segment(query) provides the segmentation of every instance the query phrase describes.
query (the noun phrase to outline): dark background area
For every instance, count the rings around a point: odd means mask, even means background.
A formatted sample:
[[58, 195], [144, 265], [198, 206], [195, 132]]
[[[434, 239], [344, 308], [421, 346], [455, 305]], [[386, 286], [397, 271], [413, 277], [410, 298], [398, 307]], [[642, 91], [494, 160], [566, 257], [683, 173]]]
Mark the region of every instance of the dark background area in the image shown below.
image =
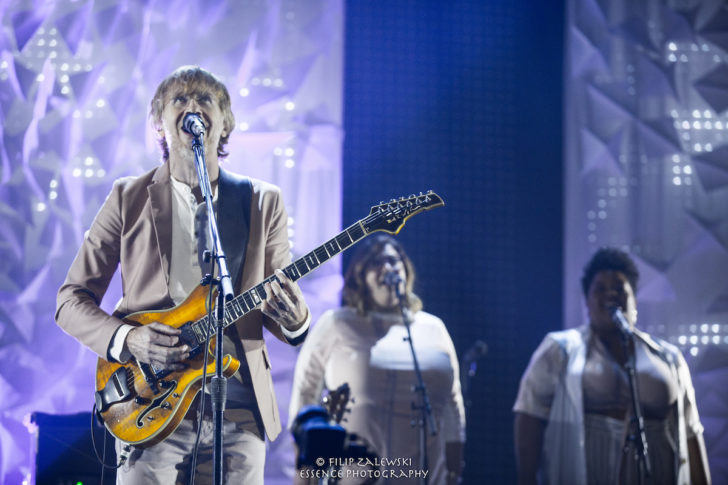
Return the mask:
[[389, 1], [347, 1], [345, 51], [344, 225], [356, 221], [372, 203], [431, 189], [443, 198], [447, 206], [413, 217], [398, 236], [417, 266], [419, 282], [416, 290], [423, 298], [426, 310], [441, 317], [447, 324], [460, 358], [477, 338], [485, 341], [489, 349], [471, 383], [472, 406], [468, 411], [465, 484], [515, 482], [511, 409], [522, 373], [533, 350], [547, 331], [562, 328], [562, 114], [562, 84], [564, 9], [560, 3], [519, 0]]

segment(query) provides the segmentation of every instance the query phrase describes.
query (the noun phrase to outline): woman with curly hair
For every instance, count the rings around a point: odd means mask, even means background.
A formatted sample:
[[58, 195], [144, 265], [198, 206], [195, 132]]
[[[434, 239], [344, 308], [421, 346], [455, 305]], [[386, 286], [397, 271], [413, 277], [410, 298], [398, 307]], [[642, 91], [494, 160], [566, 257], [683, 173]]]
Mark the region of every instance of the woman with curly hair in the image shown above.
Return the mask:
[[[519, 484], [530, 484], [541, 483], [560, 484], [703, 484], [711, 481], [689, 368], [677, 347], [635, 328], [637, 314], [635, 292], [639, 275], [636, 265], [625, 252], [612, 248], [604, 248], [597, 251], [585, 268], [581, 282], [590, 322], [577, 328], [549, 333], [535, 352], [523, 376], [515, 406], [515, 437]], [[632, 396], [626, 363], [634, 369], [646, 439], [651, 473], [641, 475], [641, 466], [635, 458], [639, 451], [634, 439]], [[620, 329], [613, 317], [620, 310], [627, 329]]]
[[[392, 478], [383, 477], [377, 483], [417, 483], [416, 476], [403, 480], [404, 474], [418, 469], [418, 429], [410, 423], [420, 415], [411, 408], [419, 399], [412, 389], [417, 383], [397, 292], [386, 280], [394, 275], [402, 295], [405, 311], [411, 315], [410, 330], [419, 365], [421, 369], [438, 429], [437, 436], [426, 436], [429, 463], [428, 484], [457, 484], [461, 475], [465, 425], [465, 418], [459, 378], [459, 367], [453, 343], [443, 322], [438, 318], [422, 310], [422, 301], [414, 294], [415, 270], [411, 260], [397, 241], [389, 236], [375, 235], [365, 240], [352, 259], [345, 276], [342, 307], [325, 313], [314, 326], [302, 348], [296, 366], [289, 416], [294, 416], [305, 405], [318, 403], [324, 388], [332, 390], [348, 382], [353, 400], [343, 426], [365, 440], [379, 458], [401, 459]], [[345, 474], [342, 483], [362, 483], [361, 478], [348, 481]]]

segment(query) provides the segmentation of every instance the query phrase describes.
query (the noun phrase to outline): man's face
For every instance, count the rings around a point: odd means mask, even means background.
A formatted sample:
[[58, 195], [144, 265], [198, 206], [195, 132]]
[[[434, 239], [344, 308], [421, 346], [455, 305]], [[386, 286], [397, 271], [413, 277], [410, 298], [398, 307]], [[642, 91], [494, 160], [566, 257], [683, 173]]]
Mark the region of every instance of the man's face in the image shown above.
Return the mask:
[[631, 285], [625, 275], [619, 271], [605, 270], [597, 273], [592, 280], [587, 295], [587, 305], [591, 326], [594, 331], [600, 334], [610, 333], [617, 330], [611, 318], [611, 309], [617, 306], [621, 309], [629, 323], [634, 326], [637, 315], [635, 296]]
[[200, 115], [206, 128], [204, 139], [206, 161], [217, 160], [217, 150], [221, 136], [227, 134], [224, 124], [224, 114], [220, 107], [219, 100], [213, 89], [203, 84], [191, 86], [181, 83], [172, 86], [166, 94], [164, 100], [164, 108], [161, 115], [161, 128], [169, 149], [171, 164], [179, 161], [183, 163], [194, 163], [194, 156], [191, 146], [194, 137], [183, 130], [183, 119], [187, 113], [196, 113]]

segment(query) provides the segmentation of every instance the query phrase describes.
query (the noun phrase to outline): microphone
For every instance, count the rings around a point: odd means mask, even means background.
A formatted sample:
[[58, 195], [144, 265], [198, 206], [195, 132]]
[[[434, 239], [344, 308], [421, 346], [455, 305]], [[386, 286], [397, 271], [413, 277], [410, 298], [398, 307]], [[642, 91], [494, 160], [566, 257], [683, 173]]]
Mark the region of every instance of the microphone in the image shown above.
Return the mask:
[[478, 360], [484, 357], [488, 351], [488, 345], [482, 340], [478, 339], [465, 353], [462, 358], [460, 365], [460, 377], [463, 397], [466, 407], [470, 408], [472, 403], [470, 399], [470, 381], [476, 374], [478, 366]]
[[205, 126], [199, 114], [193, 113], [187, 113], [183, 120], [183, 130], [188, 133], [196, 137], [199, 137], [205, 134], [206, 131]]
[[384, 283], [388, 286], [397, 287], [402, 281], [402, 279], [397, 272], [391, 271], [385, 274], [383, 279]]
[[488, 345], [482, 340], [478, 339], [468, 350], [464, 355], [463, 360], [464, 362], [471, 363], [483, 357], [487, 354], [488, 350]]
[[628, 337], [632, 335], [632, 329], [629, 323], [619, 307], [615, 305], [615, 307], [610, 308], [611, 317], [613, 322], [624, 336]]

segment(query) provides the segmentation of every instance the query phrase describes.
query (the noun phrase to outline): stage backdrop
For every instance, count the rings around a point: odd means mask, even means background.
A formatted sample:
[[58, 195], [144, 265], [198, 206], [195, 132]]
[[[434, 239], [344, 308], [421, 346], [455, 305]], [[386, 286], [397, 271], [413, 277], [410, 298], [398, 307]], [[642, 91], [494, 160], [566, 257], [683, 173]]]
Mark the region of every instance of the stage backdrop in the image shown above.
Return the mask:
[[565, 149], [565, 311], [567, 327], [583, 324], [582, 297], [578, 282], [584, 263], [600, 245], [613, 245], [629, 251], [638, 262], [641, 278], [637, 294], [640, 327], [681, 347], [690, 364], [706, 439], [714, 483], [728, 483], [728, 273], [728, 39], [728, 9], [722, 1], [683, 1], [569, 0], [568, 5]]
[[[340, 231], [341, 198], [342, 0], [281, 1], [103, 1], [3, 2], [0, 6], [0, 114], [2, 135], [0, 149], [0, 440], [0, 483], [21, 483], [30, 473], [31, 436], [23, 421], [31, 412], [68, 413], [91, 410], [96, 356], [61, 331], [54, 323], [55, 295], [89, 225], [116, 177], [141, 174], [160, 163], [155, 139], [148, 122], [148, 104], [158, 83], [177, 66], [196, 63], [219, 75], [230, 90], [237, 126], [229, 141], [230, 158], [223, 167], [279, 184], [286, 198], [293, 255], [298, 257]], [[341, 263], [336, 259], [302, 282], [315, 319], [323, 308], [337, 305]], [[271, 341], [274, 379], [285, 424], [295, 350]], [[288, 483], [292, 465], [288, 436], [270, 448], [266, 483]], [[120, 296], [117, 277], [102, 304], [110, 310]]]

